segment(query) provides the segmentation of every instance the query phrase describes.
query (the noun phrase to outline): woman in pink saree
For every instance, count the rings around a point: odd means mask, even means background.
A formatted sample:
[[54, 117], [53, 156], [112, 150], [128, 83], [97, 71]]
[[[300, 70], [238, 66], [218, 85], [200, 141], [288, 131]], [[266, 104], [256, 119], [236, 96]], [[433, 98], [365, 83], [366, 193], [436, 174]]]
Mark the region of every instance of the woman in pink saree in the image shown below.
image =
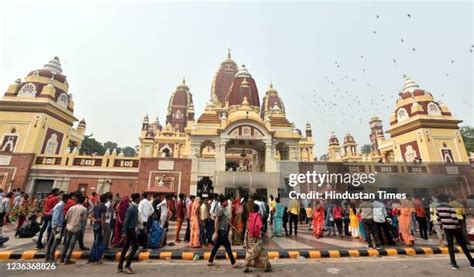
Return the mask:
[[313, 235], [317, 237], [317, 238], [321, 238], [323, 236], [324, 220], [325, 217], [324, 212], [324, 208], [323, 204], [319, 201], [317, 201], [313, 211]]
[[114, 237], [112, 243], [113, 247], [117, 248], [118, 247], [122, 247], [125, 241], [122, 237], [122, 230], [127, 210], [130, 204], [130, 201], [128, 196], [124, 196], [118, 205], [118, 206], [116, 210], [116, 219], [114, 229]]

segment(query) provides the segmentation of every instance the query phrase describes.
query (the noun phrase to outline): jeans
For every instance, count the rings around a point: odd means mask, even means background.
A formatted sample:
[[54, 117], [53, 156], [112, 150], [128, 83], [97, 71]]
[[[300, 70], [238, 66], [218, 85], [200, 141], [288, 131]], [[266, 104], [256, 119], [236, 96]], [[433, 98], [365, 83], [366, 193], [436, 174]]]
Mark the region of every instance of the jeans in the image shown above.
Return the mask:
[[207, 243], [212, 243], [212, 236], [214, 232], [214, 220], [213, 220], [209, 218], [206, 222], [206, 235]]
[[111, 239], [111, 235], [112, 231], [111, 223], [105, 223], [104, 230], [104, 243], [106, 250], [107, 248], [108, 250]]
[[136, 233], [135, 229], [127, 229], [126, 234], [127, 236], [121, 253], [119, 262], [118, 267], [119, 271], [123, 269], [123, 264], [125, 260], [126, 255], [130, 247], [131, 245], [132, 247], [131, 251], [126, 260], [126, 264], [125, 266], [126, 268], [130, 268], [132, 260], [135, 254], [139, 247], [137, 234]]
[[343, 219], [344, 227], [344, 234], [347, 236], [351, 236], [351, 233], [349, 231], [350, 219], [345, 218]]
[[[91, 249], [91, 253], [93, 253], [97, 250], [96, 249], [103, 240], [103, 232], [102, 227], [98, 227], [96, 230], [94, 227], [94, 239], [93, 244]], [[89, 260], [91, 262], [96, 262], [98, 261], [92, 260], [92, 258], [93, 255], [90, 255]], [[101, 257], [99, 260], [100, 260], [103, 258]]]
[[201, 246], [203, 244], [206, 244], [206, 230], [205, 232], [206, 228], [206, 220], [203, 220], [199, 225], [199, 230], [200, 228], [199, 233]]
[[342, 229], [343, 231], [342, 218], [335, 218], [334, 221], [338, 231], [338, 235], [342, 237], [343, 236]]
[[81, 250], [86, 248], [84, 244], [84, 235], [87, 222], [82, 225], [81, 224], [81, 228], [79, 232], [77, 240], [78, 240], [79, 246]]
[[61, 228], [59, 227], [52, 230], [48, 243], [45, 256], [46, 261], [54, 261], [55, 259], [55, 255], [56, 249], [59, 244], [61, 240]]
[[289, 234], [292, 235], [292, 228], [294, 224], [295, 231], [295, 235], [297, 235], [298, 216], [299, 215], [297, 215], [290, 213], [289, 214]]
[[450, 257], [451, 264], [453, 265], [457, 265], [455, 260], [454, 245], [454, 238], [455, 238], [457, 242], [462, 249], [465, 255], [468, 259], [472, 267], [473, 265], [474, 267], [474, 261], [467, 247], [463, 237], [462, 231], [459, 229], [453, 229], [455, 230], [448, 229], [444, 229], [446, 236], [446, 237], [448, 244], [448, 249]]
[[434, 223], [433, 221], [433, 229], [435, 232], [438, 239], [438, 242], [440, 245], [443, 244], [445, 245], [446, 244], [446, 240], [445, 235], [440, 223], [438, 222]]
[[424, 239], [428, 239], [427, 229], [428, 231], [428, 229], [426, 217], [416, 217], [417, 222], [418, 222], [420, 233], [420, 237]]
[[[386, 222], [381, 223], [377, 222], [375, 224], [377, 235], [379, 239], [381, 245], [385, 245], [387, 244], [390, 245], [395, 245], [395, 243], [390, 232], [390, 227], [388, 223]], [[385, 241], [386, 238], [386, 243], [385, 242]]]
[[224, 246], [225, 250], [228, 255], [232, 265], [234, 265], [236, 262], [233, 255], [231, 248], [231, 245], [228, 239], [228, 235], [227, 231], [222, 230], [218, 230], [218, 236], [214, 246], [211, 252], [210, 259], [209, 257], [209, 262], [212, 263], [217, 252], [220, 247], [220, 246]]
[[363, 224], [367, 242], [368, 242], [368, 246], [371, 247], [373, 246], [371, 237], [373, 237], [375, 242], [375, 244], [378, 248], [380, 245], [380, 243], [377, 235], [375, 223], [373, 219], [363, 219]]
[[51, 225], [52, 215], [45, 215], [43, 219], [43, 224], [40, 231], [38, 238], [37, 245], [39, 247], [44, 247], [44, 245], [42, 241], [43, 239], [44, 232], [47, 230], [47, 242], [49, 243], [50, 236], [51, 232]]
[[67, 235], [65, 240], [65, 244], [63, 249], [61, 257], [61, 261], [69, 262], [73, 251], [75, 246], [76, 241], [78, 238], [80, 231], [75, 232], [67, 231]]

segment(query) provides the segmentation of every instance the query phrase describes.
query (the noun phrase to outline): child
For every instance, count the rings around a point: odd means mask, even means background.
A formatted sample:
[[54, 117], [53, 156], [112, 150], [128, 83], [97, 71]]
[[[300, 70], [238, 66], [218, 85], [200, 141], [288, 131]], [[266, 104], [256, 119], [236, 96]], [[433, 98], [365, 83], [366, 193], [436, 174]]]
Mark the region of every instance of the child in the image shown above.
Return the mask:
[[262, 236], [261, 230], [263, 226], [261, 217], [258, 213], [259, 209], [258, 205], [254, 204], [253, 207], [253, 212], [250, 213], [247, 223], [247, 229], [245, 238], [244, 242], [244, 246], [246, 250], [245, 264], [244, 273], [250, 272], [250, 267], [263, 268], [267, 272], [273, 271], [266, 252], [263, 247]]

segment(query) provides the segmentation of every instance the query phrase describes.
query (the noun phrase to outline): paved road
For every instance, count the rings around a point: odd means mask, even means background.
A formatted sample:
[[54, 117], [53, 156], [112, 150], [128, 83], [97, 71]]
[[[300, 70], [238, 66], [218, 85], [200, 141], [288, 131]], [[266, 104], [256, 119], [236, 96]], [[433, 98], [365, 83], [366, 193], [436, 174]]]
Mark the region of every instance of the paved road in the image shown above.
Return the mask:
[[[448, 257], [443, 255], [435, 256], [390, 257], [376, 258], [343, 258], [316, 260], [295, 260], [289, 259], [271, 261], [275, 271], [271, 273], [266, 273], [262, 271], [257, 271], [247, 274], [242, 273], [242, 269], [234, 269], [229, 266], [228, 261], [218, 261], [216, 267], [207, 267], [205, 262], [163, 261], [148, 261], [136, 263], [132, 265], [138, 276], [213, 276], [306, 276], [365, 276], [460, 276], [474, 276], [474, 269], [470, 269], [467, 260], [462, 256], [458, 254], [458, 262], [461, 268], [460, 270], [452, 270], [448, 264]], [[44, 276], [116, 276], [116, 269], [117, 263], [107, 262], [101, 265], [88, 265], [81, 261], [77, 264], [68, 266], [61, 265], [53, 272], [44, 272], [34, 271], [35, 277]], [[7, 271], [7, 263], [0, 263], [0, 276], [14, 276], [30, 274], [34, 272]]]

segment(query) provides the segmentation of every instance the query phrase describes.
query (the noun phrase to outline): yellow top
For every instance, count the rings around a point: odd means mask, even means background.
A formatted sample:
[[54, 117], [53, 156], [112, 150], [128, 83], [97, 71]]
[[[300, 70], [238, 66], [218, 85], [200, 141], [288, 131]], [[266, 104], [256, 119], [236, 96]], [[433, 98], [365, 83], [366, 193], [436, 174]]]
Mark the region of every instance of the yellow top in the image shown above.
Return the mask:
[[300, 204], [296, 199], [292, 199], [289, 204], [288, 209], [290, 213], [295, 215], [299, 215], [300, 211]]
[[270, 200], [269, 202], [269, 206], [270, 210], [273, 210], [276, 205], [276, 201], [274, 200]]
[[312, 218], [313, 214], [313, 209], [309, 207], [307, 208], [306, 209], [306, 214], [307, 218]]

